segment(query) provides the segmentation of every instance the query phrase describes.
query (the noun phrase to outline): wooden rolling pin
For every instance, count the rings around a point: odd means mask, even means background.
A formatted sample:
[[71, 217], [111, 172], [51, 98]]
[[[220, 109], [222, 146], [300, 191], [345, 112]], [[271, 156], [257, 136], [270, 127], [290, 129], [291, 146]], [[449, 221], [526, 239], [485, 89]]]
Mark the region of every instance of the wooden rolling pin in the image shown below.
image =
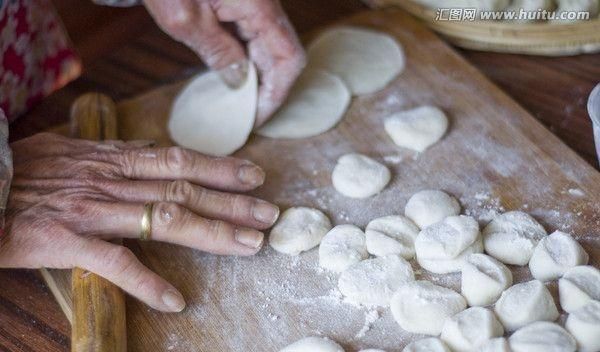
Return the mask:
[[[102, 277], [79, 268], [73, 268], [72, 273], [72, 290], [73, 304], [71, 352], [127, 352], [125, 297], [121, 289]], [[78, 98], [74, 103], [71, 109], [70, 121], [71, 135], [76, 138], [100, 141], [118, 138], [116, 106], [112, 100], [104, 95], [96, 93], [88, 93]]]

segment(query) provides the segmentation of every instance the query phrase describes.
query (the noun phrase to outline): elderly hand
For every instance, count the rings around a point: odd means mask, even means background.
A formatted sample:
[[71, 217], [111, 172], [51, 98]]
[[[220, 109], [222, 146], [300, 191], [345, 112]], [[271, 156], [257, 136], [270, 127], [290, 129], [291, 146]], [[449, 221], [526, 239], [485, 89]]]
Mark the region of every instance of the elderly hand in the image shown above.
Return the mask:
[[306, 63], [304, 52], [289, 21], [277, 0], [144, 0], [146, 7], [162, 29], [174, 38], [184, 43], [197, 53], [212, 69], [220, 70], [226, 82], [236, 85], [245, 78], [247, 67], [246, 55], [241, 43], [222, 27], [221, 22], [232, 22], [236, 24], [240, 38], [247, 42], [248, 54], [259, 70], [261, 82], [259, 92], [256, 126], [262, 125], [284, 101], [292, 85]]
[[182, 245], [217, 254], [253, 255], [261, 248], [264, 234], [254, 229], [266, 229], [274, 223], [280, 213], [276, 206], [259, 199], [230, 192], [241, 192], [254, 189], [263, 183], [265, 174], [259, 167], [247, 161], [233, 158], [211, 158], [183, 148], [149, 148], [141, 142], [126, 143], [117, 141], [101, 143], [67, 138], [52, 134], [44, 133], [13, 143], [14, 173], [6, 216], [5, 234], [0, 243], [0, 267], [37, 268], [71, 268], [76, 266], [101, 275], [150, 306], [161, 311], [181, 311], [185, 305], [183, 297], [173, 286], [143, 265], [128, 248], [105, 241], [114, 238], [135, 238], [139, 236], [143, 207], [146, 202], [154, 202], [150, 239]]

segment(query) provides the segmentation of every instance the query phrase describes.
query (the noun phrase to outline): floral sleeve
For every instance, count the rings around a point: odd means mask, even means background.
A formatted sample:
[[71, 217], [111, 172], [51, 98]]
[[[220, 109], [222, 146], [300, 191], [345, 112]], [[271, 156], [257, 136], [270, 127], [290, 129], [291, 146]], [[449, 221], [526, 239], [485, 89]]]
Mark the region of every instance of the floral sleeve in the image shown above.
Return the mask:
[[8, 141], [8, 121], [2, 109], [0, 109], [0, 235], [3, 234], [4, 224], [4, 216], [13, 173], [12, 156]]

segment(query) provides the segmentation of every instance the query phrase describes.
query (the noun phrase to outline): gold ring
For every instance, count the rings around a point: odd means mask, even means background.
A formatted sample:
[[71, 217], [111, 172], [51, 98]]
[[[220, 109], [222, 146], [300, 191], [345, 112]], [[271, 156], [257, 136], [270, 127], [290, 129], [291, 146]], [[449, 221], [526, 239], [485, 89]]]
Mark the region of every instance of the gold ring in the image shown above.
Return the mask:
[[153, 207], [153, 203], [149, 202], [144, 204], [144, 212], [141, 219], [140, 223], [141, 227], [139, 239], [144, 241], [149, 240], [151, 235], [152, 229], [152, 219]]

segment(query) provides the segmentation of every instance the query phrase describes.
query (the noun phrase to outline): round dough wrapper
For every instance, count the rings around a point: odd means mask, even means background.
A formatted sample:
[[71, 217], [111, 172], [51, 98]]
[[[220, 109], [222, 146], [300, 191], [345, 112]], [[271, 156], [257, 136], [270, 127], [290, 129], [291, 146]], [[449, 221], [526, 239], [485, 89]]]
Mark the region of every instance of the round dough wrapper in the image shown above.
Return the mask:
[[447, 345], [441, 340], [439, 338], [431, 337], [432, 338], [427, 338], [415, 341], [411, 343], [404, 348], [402, 352], [451, 352]]
[[509, 337], [509, 344], [513, 352], [576, 352], [576, 342], [572, 335], [560, 326], [554, 323], [548, 322], [535, 322], [516, 331]]
[[436, 336], [440, 334], [445, 320], [466, 308], [466, 302], [461, 295], [449, 289], [435, 285], [427, 281], [415, 281], [402, 284], [391, 299], [391, 310], [394, 318], [401, 328], [409, 332]]
[[577, 266], [567, 271], [559, 281], [559, 295], [561, 308], [565, 311], [571, 313], [586, 305], [591, 300], [600, 300], [600, 270], [592, 266]]
[[560, 231], [556, 231], [548, 236], [542, 238], [536, 247], [529, 262], [529, 266], [532, 276], [541, 281], [548, 281], [558, 279], [570, 268], [580, 265], [584, 265], [588, 263], [589, 257], [581, 245], [574, 239], [570, 235]]
[[272, 138], [294, 139], [312, 137], [325, 132], [334, 127], [342, 118], [347, 109], [351, 99], [351, 95], [341, 78], [323, 70], [305, 70], [296, 82], [284, 104], [265, 125], [260, 128], [256, 133], [260, 135]]
[[280, 350], [280, 352], [344, 352], [343, 348], [335, 342], [329, 339], [320, 337], [305, 337]]
[[248, 139], [255, 122], [258, 92], [256, 68], [250, 63], [247, 78], [244, 84], [237, 89], [231, 89], [222, 81], [217, 72], [211, 71], [197, 77], [176, 97], [168, 123], [168, 130], [173, 141], [178, 145], [195, 150], [202, 153], [214, 156], [223, 156], [231, 154], [244, 145]]
[[441, 334], [441, 338], [454, 352], [469, 352], [477, 350], [486, 342], [493, 338], [503, 336], [504, 330], [502, 326], [491, 310], [480, 307], [471, 307], [447, 319], [444, 323]]
[[309, 44], [307, 51], [309, 66], [315, 68], [319, 68], [335, 74], [342, 78], [353, 94], [358, 95], [373, 93], [383, 88], [403, 71], [405, 64], [405, 58], [401, 47], [394, 38], [387, 34], [357, 27], [336, 27], [324, 32]]
[[408, 201], [405, 207], [405, 215], [412, 220], [422, 229], [423, 229], [430, 225], [441, 221], [447, 217], [457, 215], [460, 213], [461, 208], [458, 202], [455, 198], [440, 190], [423, 190], [414, 194]]
[[486, 306], [495, 303], [502, 293], [505, 290], [512, 285], [513, 279], [511, 271], [503, 264], [499, 261], [487, 255], [478, 253], [466, 256], [465, 260], [462, 267], [461, 286], [461, 292], [470, 306]]
[[364, 260], [351, 266], [341, 274], [338, 283], [338, 287], [341, 293], [351, 302], [368, 306], [378, 306], [387, 307], [395, 291], [404, 283], [410, 281], [414, 281], [414, 274], [411, 265], [405, 260], [399, 256], [395, 255], [389, 255], [387, 256]]
[[344, 155], [338, 159], [337, 163], [332, 173], [332, 182], [335, 189], [343, 195], [352, 198], [366, 198], [374, 195], [383, 190], [390, 180], [391, 174], [388, 168], [384, 165], [366, 156], [359, 154], [353, 153]]
[[370, 221], [365, 230], [366, 238], [366, 245], [369, 253], [376, 256], [383, 256], [391, 254], [397, 254], [401, 256], [405, 259], [411, 259], [415, 256], [414, 242], [419, 232], [419, 228], [408, 218], [400, 215], [392, 215], [378, 218]]
[[396, 113], [386, 118], [384, 123], [384, 127], [387, 133], [397, 146], [414, 150], [418, 152], [422, 152], [442, 138], [448, 127], [448, 120], [443, 111], [436, 107], [430, 106], [424, 106], [409, 110]]
[[327, 216], [317, 209], [302, 207], [294, 207], [288, 209], [282, 214], [270, 233], [269, 242], [272, 247], [279, 252], [292, 255], [297, 255], [302, 252], [313, 248], [319, 244], [324, 236], [332, 227], [331, 223]]
[[484, 246], [486, 253], [506, 264], [521, 265], [526, 265], [529, 261], [535, 248], [541, 239], [547, 235], [546, 231], [536, 220], [526, 213], [519, 211], [512, 211], [503, 214], [491, 221], [483, 230], [483, 236]]
[[513, 331], [536, 321], [553, 321], [560, 317], [552, 296], [544, 284], [536, 279], [531, 281], [517, 284], [504, 291], [495, 306], [495, 312], [505, 328], [509, 331]]
[[345, 224], [336, 226], [328, 232], [322, 240], [319, 249], [319, 265], [324, 268], [336, 272], [342, 272], [352, 265], [368, 258], [368, 253], [366, 249], [365, 238], [364, 232], [354, 225]]
[[577, 342], [579, 348], [579, 352], [595, 352], [600, 351], [600, 301], [589, 301], [586, 305], [570, 314], [567, 318], [565, 326], [568, 331], [572, 334]]
[[507, 339], [502, 337], [497, 337], [499, 338], [494, 338], [489, 340], [481, 346], [479, 348], [476, 352], [511, 352], [509, 344]]

